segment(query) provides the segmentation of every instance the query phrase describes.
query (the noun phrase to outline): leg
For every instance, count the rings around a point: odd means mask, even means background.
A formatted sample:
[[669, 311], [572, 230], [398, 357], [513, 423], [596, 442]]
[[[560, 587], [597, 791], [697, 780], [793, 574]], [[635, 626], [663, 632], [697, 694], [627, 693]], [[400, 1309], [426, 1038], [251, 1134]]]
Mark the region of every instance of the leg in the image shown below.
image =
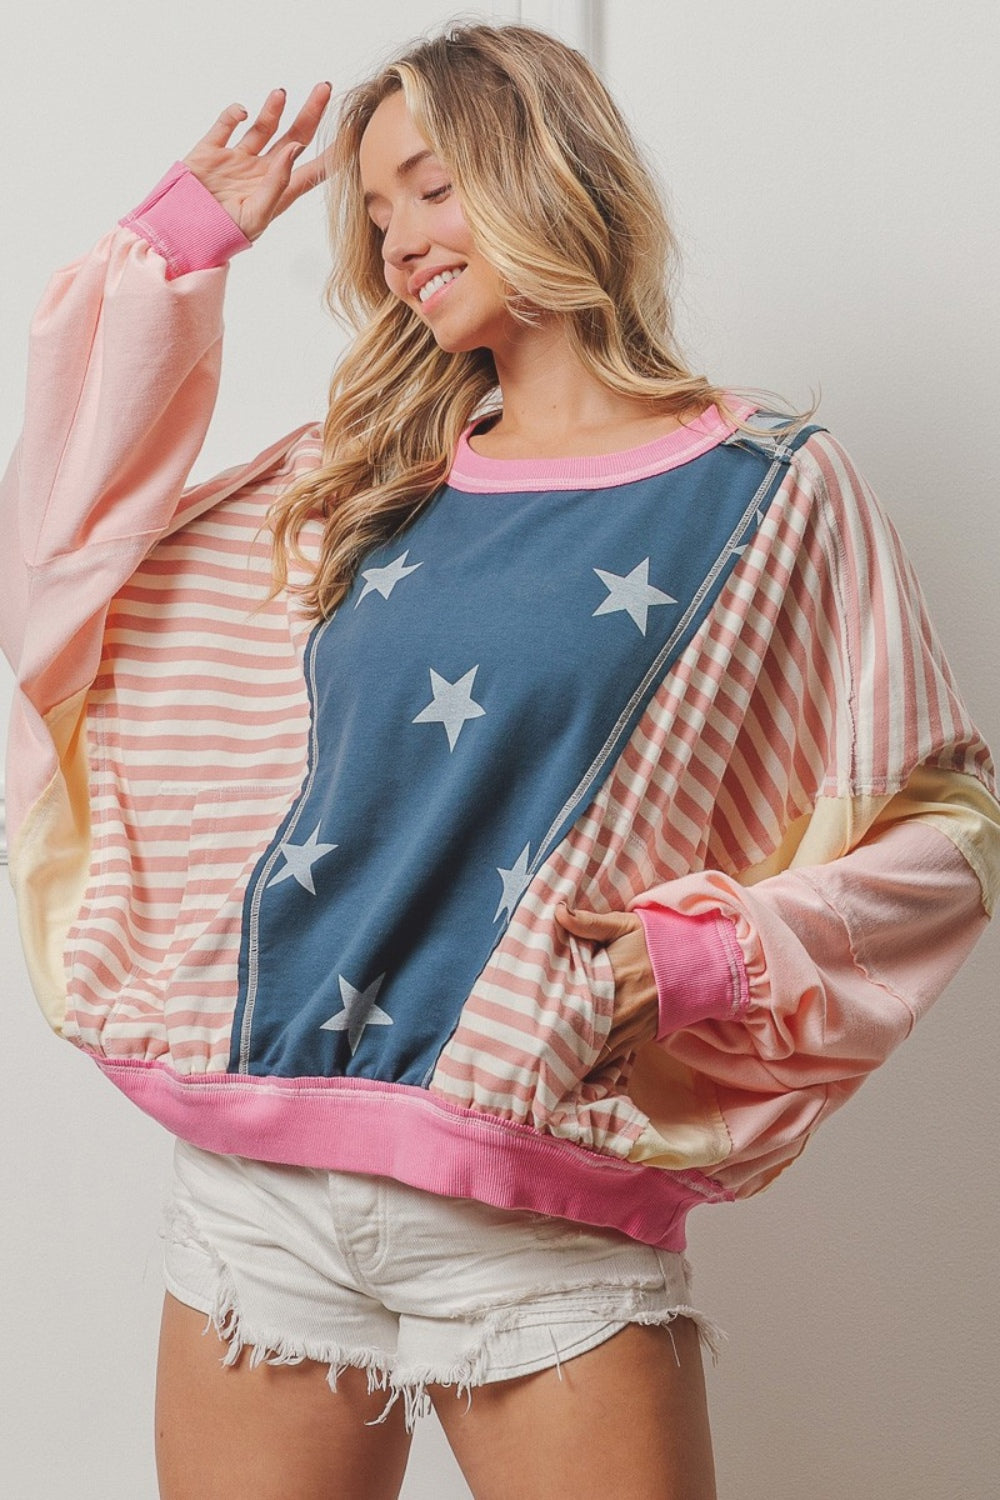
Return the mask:
[[555, 1368], [472, 1388], [471, 1407], [447, 1387], [429, 1385], [427, 1389], [457, 1460], [477, 1500], [547, 1500], [554, 1495], [573, 1495], [575, 1500], [607, 1500], [608, 1494], [627, 1495], [630, 1500], [715, 1500], [716, 1495], [705, 1386], [696, 1324], [680, 1316], [667, 1328], [633, 1323], [590, 1351], [563, 1362], [561, 1382]]
[[230, 1369], [220, 1364], [225, 1347], [211, 1330], [204, 1336], [205, 1316], [166, 1294], [161, 1328], [156, 1395], [156, 1451], [161, 1500], [232, 1500], [233, 1495], [256, 1500], [397, 1500], [412, 1440], [404, 1429], [402, 1406], [394, 1407], [383, 1424], [365, 1427], [364, 1422], [378, 1416], [388, 1398], [385, 1392], [368, 1393], [367, 1372], [352, 1367], [340, 1374], [335, 1394], [327, 1384], [327, 1367], [309, 1360], [297, 1365], [249, 1367], [246, 1349]]

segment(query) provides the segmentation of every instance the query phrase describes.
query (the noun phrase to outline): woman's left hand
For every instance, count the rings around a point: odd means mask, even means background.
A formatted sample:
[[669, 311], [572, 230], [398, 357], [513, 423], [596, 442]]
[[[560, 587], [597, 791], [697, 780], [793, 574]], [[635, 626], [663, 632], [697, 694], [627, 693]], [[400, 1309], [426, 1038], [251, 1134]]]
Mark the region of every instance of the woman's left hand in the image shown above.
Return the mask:
[[659, 1018], [658, 994], [641, 921], [634, 913], [621, 911], [602, 913], [579, 910], [572, 911], [562, 902], [555, 909], [556, 918], [564, 928], [576, 937], [604, 944], [615, 977], [615, 1006], [612, 1027], [596, 1064], [602, 1066], [615, 1059], [621, 1061], [642, 1044], [656, 1037]]

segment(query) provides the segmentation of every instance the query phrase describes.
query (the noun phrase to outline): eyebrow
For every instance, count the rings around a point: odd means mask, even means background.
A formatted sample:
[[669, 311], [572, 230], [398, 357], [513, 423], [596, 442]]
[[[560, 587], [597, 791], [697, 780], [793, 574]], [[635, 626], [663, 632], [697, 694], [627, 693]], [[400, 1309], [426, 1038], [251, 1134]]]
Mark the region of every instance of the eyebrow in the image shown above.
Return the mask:
[[[424, 149], [409, 157], [396, 167], [396, 179], [402, 181], [418, 165], [424, 160], [435, 154], [430, 149]], [[363, 205], [366, 210], [373, 201], [382, 195], [369, 191], [363, 195]]]

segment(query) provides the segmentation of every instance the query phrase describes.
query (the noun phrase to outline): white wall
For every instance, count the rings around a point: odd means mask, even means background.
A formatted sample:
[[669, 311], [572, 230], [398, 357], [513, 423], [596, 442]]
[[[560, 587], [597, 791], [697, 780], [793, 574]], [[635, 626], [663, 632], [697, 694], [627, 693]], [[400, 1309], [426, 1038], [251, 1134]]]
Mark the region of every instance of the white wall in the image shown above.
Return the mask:
[[[1000, 550], [993, 415], [1000, 336], [1000, 200], [994, 150], [1000, 135], [1000, 12], [993, 1], [773, 0], [694, 7], [655, 0], [613, 1], [602, 8], [604, 76], [655, 155], [669, 190], [685, 256], [681, 324], [696, 365], [720, 380], [771, 387], [802, 403], [821, 385], [821, 417], [856, 456], [891, 511], [917, 566], [933, 616], [973, 713], [994, 749], [1000, 742], [996, 668]], [[771, 1190], [747, 1204], [694, 1214], [691, 1237], [701, 1297], [731, 1333], [730, 1345], [711, 1383], [721, 1496], [726, 1500], [828, 1500], [851, 1494], [885, 1500], [985, 1500], [997, 1494], [996, 1392], [998, 1388], [996, 1102], [998, 933], [994, 930], [918, 1032]]]
[[[4, 1371], [0, 1388], [0, 1488], [27, 1500], [152, 1500], [156, 1493], [151, 1447], [154, 1358], [162, 1287], [159, 1277], [159, 1206], [169, 1166], [169, 1137], [120, 1097], [84, 1059], [53, 1039], [36, 1010], [21, 963], [10, 893], [4, 878], [0, 890], [3, 1029], [10, 1065], [0, 1097], [0, 1312]], [[297, 0], [292, 8], [260, 0], [171, 0], [170, 6], [135, 5], [124, 0], [36, 0], [0, 22], [0, 93], [13, 128], [0, 162], [0, 200], [4, 216], [0, 286], [0, 463], [5, 463], [20, 426], [28, 319], [51, 272], [77, 256], [141, 198], [173, 160], [186, 153], [226, 104], [237, 99], [252, 109], [275, 84], [300, 101], [314, 82], [330, 77], [338, 91], [365, 75], [390, 51], [455, 13], [447, 4], [416, 0], [403, 9], [389, 0]], [[207, 475], [252, 453], [301, 422], [320, 415], [341, 334], [319, 306], [327, 260], [321, 197], [319, 192], [301, 202], [232, 267], [227, 308], [227, 355], [217, 414], [195, 475]], [[462, 1500], [469, 1494], [435, 1419], [415, 1438], [403, 1500]], [[469, 7], [467, 14], [514, 20], [519, 7], [501, 4]], [[6, 721], [10, 690], [6, 664], [0, 664], [0, 729]]]
[[[913, 555], [952, 664], [987, 738], [1000, 745], [993, 663], [998, 635], [995, 458], [987, 439], [998, 331], [995, 77], [1000, 29], [993, 0], [956, 0], [945, 10], [921, 0], [762, 0], [694, 8], [657, 0], [610, 0], [599, 9], [606, 77], [663, 169], [685, 251], [682, 329], [699, 365], [716, 378], [773, 387], [800, 401], [822, 384], [822, 415], [879, 487]], [[995, 1126], [997, 936], [994, 932], [919, 1031], [772, 1191], [747, 1204], [695, 1214], [691, 1236], [700, 1302], [730, 1330], [730, 1345], [711, 1381], [722, 1500], [830, 1500], [850, 1492], [886, 1500], [989, 1500], [998, 1466], [992, 1408], [997, 1384]], [[0, 1324], [4, 1331], [0, 1472], [12, 1493], [49, 1500], [153, 1500], [150, 1416], [159, 1291], [157, 1213], [168, 1160], [168, 1139], [45, 1028], [26, 989], [7, 894], [0, 898], [8, 1072], [1, 1098]], [[0, 300], [0, 452], [17, 436], [27, 319], [51, 269], [81, 253], [235, 97], [251, 106], [277, 82], [298, 98], [321, 75], [343, 88], [399, 42], [453, 13], [434, 3], [353, 5], [302, 0], [291, 11], [257, 0], [175, 0], [170, 7], [36, 0], [0, 36], [0, 86], [13, 128], [0, 164], [5, 224]], [[304, 201], [232, 268], [226, 369], [216, 422], [197, 472], [211, 473], [321, 410], [338, 334], [318, 309], [325, 255], [319, 198]], [[468, 1494], [434, 1420], [418, 1428], [404, 1500], [462, 1500]], [[513, 17], [515, 4], [477, 10]]]

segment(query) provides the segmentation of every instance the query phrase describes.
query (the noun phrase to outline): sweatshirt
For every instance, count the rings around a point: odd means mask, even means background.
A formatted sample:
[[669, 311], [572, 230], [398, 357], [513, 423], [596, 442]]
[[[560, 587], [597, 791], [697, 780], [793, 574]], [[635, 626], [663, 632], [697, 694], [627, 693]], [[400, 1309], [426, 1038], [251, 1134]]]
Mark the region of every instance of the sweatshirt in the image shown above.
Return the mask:
[[[818, 1125], [859, 1087], [942, 992], [992, 916], [1000, 883], [1000, 808], [991, 756], [965, 707], [897, 532], [841, 444], [817, 425], [784, 433], [767, 414], [734, 402], [737, 426], [715, 408], [670, 434], [621, 453], [556, 459], [490, 459], [474, 451], [475, 418], [462, 433], [446, 480], [402, 532], [364, 556], [350, 592], [325, 621], [308, 620], [289, 591], [272, 597], [267, 511], [286, 487], [322, 461], [321, 427], [309, 423], [206, 484], [188, 483], [216, 401], [228, 260], [249, 245], [217, 202], [180, 163], [93, 250], [54, 276], [33, 322], [24, 431], [4, 481], [0, 635], [18, 682], [7, 758], [12, 878], [31, 981], [49, 1023], [149, 1115], [204, 1150], [393, 1177], [424, 1189], [606, 1226], [665, 1249], [683, 1249], [690, 1207], [754, 1194], [794, 1160]], [[570, 935], [554, 917], [557, 904], [637, 914], [642, 924], [658, 995], [658, 1034], [624, 1058], [598, 1061], [614, 1018], [615, 978], [605, 947]], [[318, 556], [319, 520], [306, 527], [294, 581]]]

